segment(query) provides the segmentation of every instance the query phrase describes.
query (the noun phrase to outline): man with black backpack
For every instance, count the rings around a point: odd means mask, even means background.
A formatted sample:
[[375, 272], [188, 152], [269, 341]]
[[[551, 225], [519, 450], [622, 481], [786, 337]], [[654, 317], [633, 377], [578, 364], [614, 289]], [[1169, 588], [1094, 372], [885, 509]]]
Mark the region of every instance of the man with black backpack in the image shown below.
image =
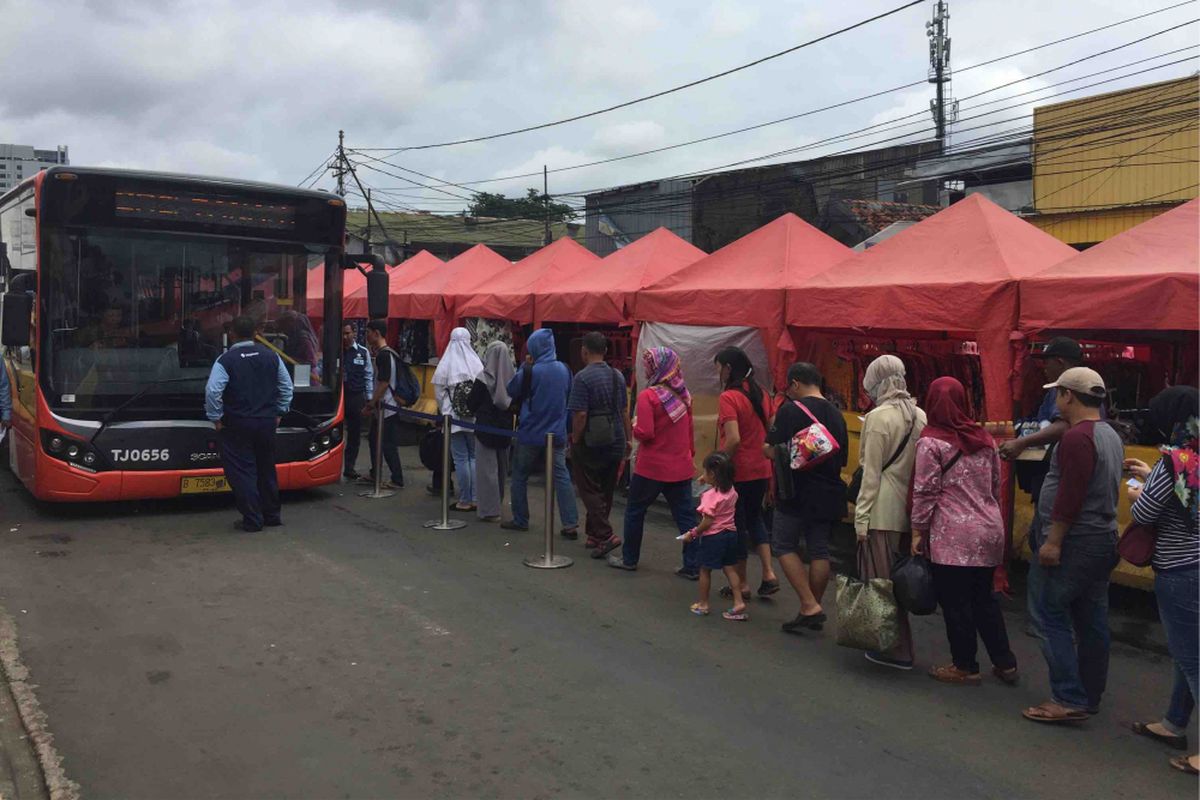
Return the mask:
[[621, 544], [609, 521], [620, 463], [627, 457], [632, 437], [625, 380], [622, 375], [605, 362], [608, 340], [600, 332], [590, 332], [583, 338], [582, 357], [586, 366], [574, 376], [567, 407], [571, 415], [572, 459], [575, 485], [586, 512], [587, 548], [593, 550], [592, 557], [599, 559]]
[[369, 439], [371, 457], [371, 476], [363, 482], [374, 483], [375, 468], [379, 463], [379, 455], [376, 451], [377, 426], [381, 416], [383, 421], [382, 441], [383, 457], [390, 471], [390, 481], [382, 482], [382, 488], [389, 489], [404, 488], [404, 478], [398, 450], [399, 442], [399, 420], [397, 410], [414, 404], [418, 400], [417, 383], [411, 371], [396, 352], [386, 344], [387, 324], [385, 320], [373, 320], [368, 323], [366, 335], [368, 346], [375, 355], [375, 390], [363, 413], [373, 414]]

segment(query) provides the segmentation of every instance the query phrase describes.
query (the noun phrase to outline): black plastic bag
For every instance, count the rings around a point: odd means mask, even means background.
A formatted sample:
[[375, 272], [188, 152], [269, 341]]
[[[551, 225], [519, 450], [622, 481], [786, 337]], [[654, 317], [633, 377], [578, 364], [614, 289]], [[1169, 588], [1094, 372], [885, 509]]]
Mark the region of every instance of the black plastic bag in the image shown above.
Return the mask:
[[936, 610], [937, 604], [930, 562], [923, 556], [903, 556], [895, 562], [892, 572], [893, 589], [895, 598], [899, 606], [909, 614], [920, 616], [932, 614]]

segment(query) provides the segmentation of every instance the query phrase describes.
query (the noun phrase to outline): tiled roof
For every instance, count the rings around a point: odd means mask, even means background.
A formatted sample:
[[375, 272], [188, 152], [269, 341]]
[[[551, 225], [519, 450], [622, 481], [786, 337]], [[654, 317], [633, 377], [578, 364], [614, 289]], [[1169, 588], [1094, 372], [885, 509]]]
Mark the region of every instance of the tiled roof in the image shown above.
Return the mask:
[[942, 210], [940, 207], [934, 206], [871, 200], [849, 199], [839, 199], [831, 202], [830, 215], [832, 222], [856, 223], [867, 229], [873, 234], [896, 222], [905, 221], [920, 221]]

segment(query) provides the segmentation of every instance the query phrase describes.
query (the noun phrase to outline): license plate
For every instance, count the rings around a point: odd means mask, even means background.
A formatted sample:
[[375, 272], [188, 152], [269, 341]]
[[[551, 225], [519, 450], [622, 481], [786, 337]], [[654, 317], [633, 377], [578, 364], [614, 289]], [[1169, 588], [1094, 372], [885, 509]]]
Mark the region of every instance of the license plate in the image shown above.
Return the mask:
[[181, 482], [181, 494], [218, 493], [231, 491], [225, 476], [203, 476], [201, 477], [182, 477]]

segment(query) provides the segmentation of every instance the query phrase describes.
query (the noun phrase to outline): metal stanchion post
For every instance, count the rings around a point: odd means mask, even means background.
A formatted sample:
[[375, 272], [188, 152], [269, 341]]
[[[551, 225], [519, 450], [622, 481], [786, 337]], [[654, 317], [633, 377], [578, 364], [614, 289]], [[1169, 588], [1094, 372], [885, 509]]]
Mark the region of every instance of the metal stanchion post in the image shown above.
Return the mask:
[[565, 556], [554, 554], [554, 526], [553, 521], [555, 501], [554, 470], [554, 437], [552, 433], [547, 433], [545, 443], [545, 501], [544, 534], [545, 546], [543, 555], [526, 558], [523, 563], [529, 567], [541, 569], [557, 569], [571, 566], [574, 560]]
[[456, 530], [466, 527], [466, 521], [449, 518], [449, 496], [451, 461], [451, 436], [452, 428], [450, 415], [444, 415], [442, 419], [443, 423], [441, 496], [441, 519], [425, 522], [424, 527], [436, 530]]
[[395, 493], [389, 490], [382, 490], [382, 473], [385, 460], [384, 461], [382, 446], [383, 438], [384, 410], [381, 405], [375, 412], [375, 419], [376, 429], [374, 434], [375, 446], [375, 457], [373, 465], [374, 479], [374, 487], [372, 491], [362, 492], [359, 496], [371, 499], [380, 499], [392, 497]]

